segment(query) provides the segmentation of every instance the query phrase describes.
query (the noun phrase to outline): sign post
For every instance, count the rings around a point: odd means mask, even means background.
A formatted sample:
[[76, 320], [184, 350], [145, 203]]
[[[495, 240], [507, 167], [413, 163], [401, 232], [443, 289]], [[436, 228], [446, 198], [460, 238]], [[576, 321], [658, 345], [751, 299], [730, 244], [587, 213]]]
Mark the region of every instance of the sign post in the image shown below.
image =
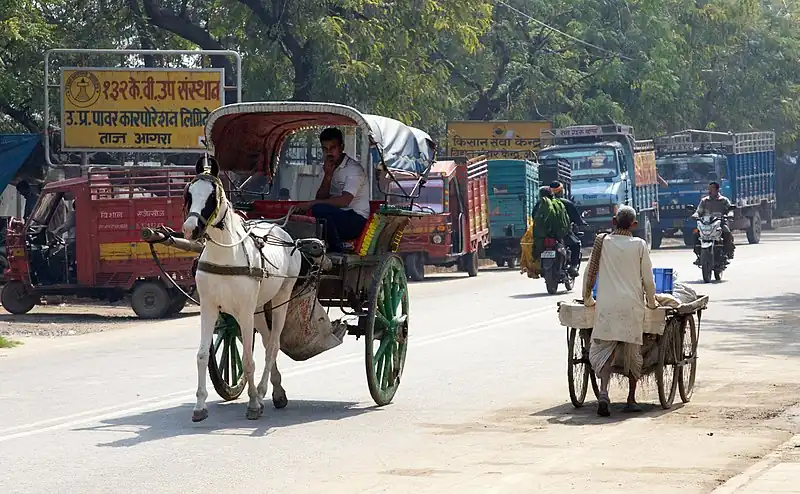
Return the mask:
[[62, 149], [66, 151], [91, 152], [179, 151], [188, 152], [205, 150], [203, 140], [205, 120], [210, 112], [223, 104], [224, 90], [223, 69], [146, 69], [62, 68]]
[[[205, 123], [209, 112], [232, 101], [242, 101], [241, 58], [238, 52], [225, 50], [127, 50], [105, 49], [53, 49], [45, 53], [44, 114], [48, 135], [44, 140], [45, 158], [49, 166], [69, 166], [69, 163], [53, 163], [49, 135], [53, 128], [52, 113], [58, 115], [62, 152], [81, 153], [82, 162], [88, 162], [88, 153], [202, 153], [206, 149], [203, 140]], [[179, 57], [183, 66], [188, 58], [199, 60], [195, 68], [124, 67], [131, 64], [131, 56]], [[123, 62], [113, 67], [70, 66], [58, 61], [59, 71], [52, 70], [53, 60], [58, 55], [75, 57], [120, 56]], [[60, 90], [60, 112], [52, 112], [50, 92]], [[229, 74], [222, 68], [206, 68], [203, 58], [210, 58], [216, 67], [227, 66]]]
[[535, 159], [535, 153], [539, 151], [541, 144], [540, 135], [542, 130], [552, 128], [552, 123], [548, 121], [453, 121], [447, 123], [447, 155], [452, 156], [459, 156], [472, 157], [484, 155], [489, 159]]

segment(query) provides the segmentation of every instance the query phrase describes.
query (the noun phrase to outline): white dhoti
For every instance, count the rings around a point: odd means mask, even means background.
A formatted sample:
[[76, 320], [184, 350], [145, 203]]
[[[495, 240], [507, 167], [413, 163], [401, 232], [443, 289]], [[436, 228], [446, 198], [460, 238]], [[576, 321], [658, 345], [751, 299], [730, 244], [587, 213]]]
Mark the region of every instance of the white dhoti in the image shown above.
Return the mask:
[[589, 355], [589, 359], [593, 370], [598, 373], [607, 365], [615, 365], [622, 368], [624, 375], [638, 379], [641, 377], [643, 364], [643, 360], [641, 352], [641, 345], [623, 342], [592, 339]]

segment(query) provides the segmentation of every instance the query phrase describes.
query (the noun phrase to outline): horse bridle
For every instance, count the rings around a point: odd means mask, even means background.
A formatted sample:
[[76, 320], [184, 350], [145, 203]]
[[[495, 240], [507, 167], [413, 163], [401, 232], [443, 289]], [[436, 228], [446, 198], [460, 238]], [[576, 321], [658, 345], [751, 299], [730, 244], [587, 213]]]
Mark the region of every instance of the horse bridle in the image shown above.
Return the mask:
[[187, 194], [190, 186], [198, 181], [205, 181], [211, 183], [214, 188], [214, 192], [216, 200], [216, 204], [214, 209], [208, 218], [203, 217], [201, 212], [189, 212], [186, 216], [186, 220], [192, 217], [196, 217], [200, 227], [199, 237], [203, 236], [209, 226], [217, 228], [223, 228], [223, 224], [224, 217], [218, 221], [216, 221], [223, 203], [223, 189], [222, 182], [216, 177], [208, 173], [202, 173], [195, 176], [193, 180], [187, 184], [186, 189]]

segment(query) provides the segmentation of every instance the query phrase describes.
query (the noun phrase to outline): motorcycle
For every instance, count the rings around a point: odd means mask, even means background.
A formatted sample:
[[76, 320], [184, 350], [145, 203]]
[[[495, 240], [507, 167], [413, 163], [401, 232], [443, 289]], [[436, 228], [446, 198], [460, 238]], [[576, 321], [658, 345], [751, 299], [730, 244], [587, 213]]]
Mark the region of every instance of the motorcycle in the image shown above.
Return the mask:
[[[575, 277], [570, 274], [568, 269], [570, 256], [570, 252], [563, 239], [545, 238], [543, 244], [544, 251], [541, 254], [541, 264], [542, 276], [545, 280], [547, 292], [552, 295], [557, 293], [559, 284], [564, 284], [566, 290], [570, 291], [574, 288]], [[577, 226], [574, 223], [571, 227], [572, 231], [580, 238], [584, 235], [577, 230]], [[586, 213], [584, 212], [581, 217], [585, 217]]]
[[[711, 283], [712, 273], [716, 281], [721, 281], [722, 272], [727, 268], [730, 261], [724, 249], [723, 228], [727, 221], [733, 215], [732, 208], [723, 216], [706, 216], [697, 219], [697, 231], [698, 233], [696, 247], [699, 243], [700, 251], [696, 264], [701, 268], [704, 283]], [[695, 207], [691, 205], [686, 208], [692, 212], [697, 211]]]

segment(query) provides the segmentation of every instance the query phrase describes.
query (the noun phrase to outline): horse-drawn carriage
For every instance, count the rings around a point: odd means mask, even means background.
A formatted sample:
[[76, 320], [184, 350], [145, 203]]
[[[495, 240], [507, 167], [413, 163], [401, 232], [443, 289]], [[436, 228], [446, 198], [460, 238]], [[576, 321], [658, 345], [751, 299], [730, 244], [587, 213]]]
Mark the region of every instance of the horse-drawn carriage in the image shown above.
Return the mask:
[[[708, 296], [704, 295], [675, 307], [661, 306], [655, 309], [647, 309], [644, 324], [642, 352], [643, 361], [642, 376], [655, 376], [660, 404], [664, 410], [671, 408], [678, 390], [683, 403], [689, 402], [693, 393], [696, 374], [698, 341], [701, 317], [708, 304]], [[567, 328], [568, 367], [567, 372], [570, 400], [576, 408], [583, 407], [590, 381], [596, 399], [600, 394], [595, 372], [590, 363], [589, 356], [594, 315], [594, 307], [585, 307], [582, 300], [558, 303], [559, 322]], [[621, 375], [624, 371], [615, 365], [611, 371]]]
[[[385, 201], [385, 192], [395, 170], [414, 174], [421, 183], [434, 159], [434, 143], [427, 134], [389, 118], [363, 114], [352, 108], [330, 103], [273, 102], [236, 104], [220, 107], [209, 115], [205, 130], [208, 155], [204, 164], [241, 174], [265, 174], [272, 188], [277, 180], [281, 190], [280, 200], [265, 199], [225, 206], [227, 199], [206, 197], [209, 205], [191, 207], [204, 185], [188, 185], [186, 199], [187, 224], [202, 226], [206, 234], [193, 240], [171, 230], [143, 230], [143, 239], [201, 253], [199, 271], [252, 278], [262, 286], [277, 278], [294, 278], [290, 298], [256, 306], [254, 322], [268, 348], [264, 330], [272, 333], [277, 309], [283, 305], [285, 320], [280, 337], [280, 350], [296, 361], [305, 360], [340, 344], [345, 334], [364, 337], [367, 380], [371, 396], [379, 406], [390, 403], [400, 383], [406, 355], [409, 331], [409, 299], [404, 265], [396, 251], [409, 218], [426, 214], [413, 208], [414, 191], [405, 191], [410, 207], [392, 207]], [[364, 229], [349, 251], [328, 253], [323, 241], [325, 225], [310, 215], [295, 214], [295, 207], [314, 196], [323, 167], [292, 161], [282, 147], [294, 133], [322, 127], [345, 127], [347, 154], [363, 166], [370, 190], [370, 213]], [[208, 370], [216, 391], [225, 401], [238, 398], [248, 385], [242, 360], [249, 338], [240, 331], [238, 317], [223, 311], [215, 316], [214, 338], [206, 348], [210, 348]], [[262, 265], [252, 259], [238, 271], [209, 269], [209, 249], [252, 249], [251, 244], [260, 246]], [[298, 274], [276, 270], [281, 262], [266, 260], [263, 251], [278, 243], [288, 256], [302, 255], [302, 265]], [[234, 228], [231, 224], [241, 224], [245, 234], [239, 241], [240, 248], [213, 238], [215, 220], [218, 228]], [[215, 169], [211, 174], [199, 172], [195, 182], [208, 182], [222, 194]], [[283, 389], [272, 380], [275, 407], [286, 406], [286, 395], [275, 397]], [[206, 313], [200, 273], [196, 275], [202, 313]], [[327, 309], [337, 308], [343, 316], [331, 322]], [[202, 420], [206, 416], [199, 401], [193, 419]], [[257, 418], [257, 413], [248, 406], [248, 418]], [[279, 230], [268, 230], [276, 225], [290, 236], [284, 238]], [[268, 354], [266, 366], [274, 365]], [[198, 223], [190, 223], [194, 214]]]

